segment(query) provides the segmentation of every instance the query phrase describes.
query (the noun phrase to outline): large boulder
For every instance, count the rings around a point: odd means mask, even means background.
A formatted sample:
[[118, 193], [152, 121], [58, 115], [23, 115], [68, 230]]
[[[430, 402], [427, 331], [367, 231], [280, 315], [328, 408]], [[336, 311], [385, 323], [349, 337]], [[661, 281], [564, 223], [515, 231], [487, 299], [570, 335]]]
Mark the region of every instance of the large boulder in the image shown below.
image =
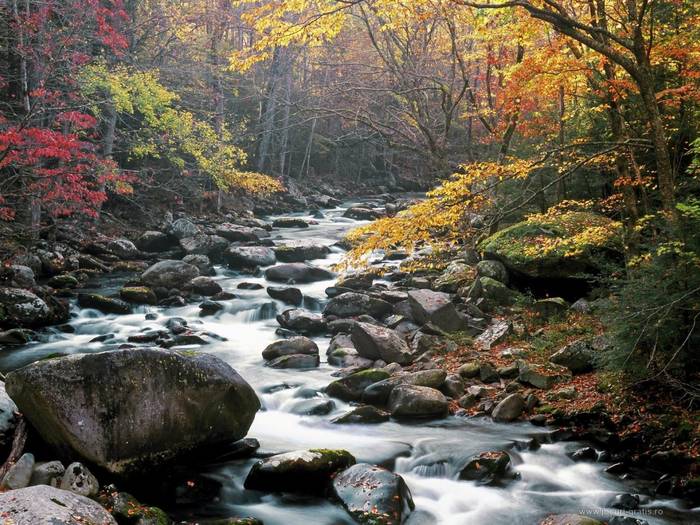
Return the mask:
[[[580, 277], [583, 275], [601, 272], [603, 260], [616, 260], [622, 248], [620, 232], [622, 227], [620, 223], [595, 213], [570, 211], [557, 216], [535, 215], [525, 221], [515, 224], [500, 231], [481, 242], [479, 248], [487, 257], [501, 261], [510, 271], [532, 278], [564, 279]], [[540, 246], [534, 251], [532, 246]]]
[[278, 260], [285, 262], [302, 262], [315, 259], [321, 259], [326, 257], [330, 250], [326, 245], [318, 244], [308, 241], [300, 240], [298, 241], [288, 241], [283, 244], [274, 247], [274, 251]]
[[148, 268], [141, 276], [141, 281], [152, 287], [163, 287], [169, 289], [181, 289], [190, 281], [194, 278], [199, 276], [200, 273], [197, 267], [189, 264], [183, 261], [171, 260], [165, 260], [157, 263]]
[[391, 304], [383, 300], [366, 294], [354, 292], [345, 292], [331, 299], [327, 304], [323, 312], [327, 316], [333, 315], [341, 318], [352, 317], [366, 314], [379, 319], [392, 312], [393, 308]]
[[78, 524], [103, 525], [117, 525], [116, 521], [108, 511], [92, 500], [69, 491], [62, 490], [44, 485], [39, 485], [0, 493], [0, 516], [4, 523], [16, 525], [74, 525]]
[[446, 417], [448, 413], [448, 402], [444, 395], [439, 391], [433, 388], [421, 386], [409, 385], [398, 385], [391, 392], [388, 403], [392, 417], [399, 419], [440, 418]]
[[361, 463], [344, 470], [335, 477], [332, 487], [334, 495], [357, 523], [371, 525], [400, 525], [415, 507], [410, 491], [402, 477], [382, 467]]
[[367, 387], [364, 391], [362, 397], [363, 402], [375, 405], [385, 405], [388, 401], [391, 393], [397, 385], [406, 385], [423, 386], [438, 389], [442, 386], [446, 378], [446, 371], [439, 369], [430, 369], [393, 376], [387, 379], [373, 384]]
[[121, 238], [108, 240], [105, 245], [107, 252], [112, 254], [122, 259], [133, 259], [137, 258], [141, 255], [139, 250], [133, 242], [127, 239]]
[[312, 282], [328, 280], [334, 278], [335, 274], [328, 270], [319, 267], [304, 263], [287, 263], [274, 266], [265, 270], [265, 276], [269, 281], [278, 282], [308, 283]]
[[409, 364], [412, 360], [412, 352], [409, 346], [404, 339], [393, 330], [384, 327], [366, 323], [356, 323], [353, 327], [351, 335], [353, 345], [361, 356], [370, 359], [381, 359], [388, 363]]
[[273, 250], [267, 247], [254, 247], [232, 246], [224, 252], [224, 260], [229, 267], [233, 269], [253, 269], [257, 267], [269, 266], [275, 264], [276, 260], [275, 254]]
[[454, 332], [466, 328], [466, 320], [460, 316], [450, 298], [448, 294], [424, 289], [422, 290], [413, 290], [408, 293], [408, 300], [413, 314], [413, 318], [420, 324], [431, 323], [446, 332]]
[[498, 403], [492, 413], [492, 417], [495, 421], [502, 422], [510, 422], [518, 419], [525, 409], [525, 401], [521, 394], [517, 393], [513, 393]]
[[328, 489], [334, 474], [355, 464], [355, 458], [348, 452], [344, 450], [312, 449], [290, 452], [276, 455], [259, 461], [253, 465], [244, 483], [245, 489], [273, 492], [285, 492], [311, 494], [322, 494]]
[[6, 327], [13, 328], [18, 326], [23, 327], [35, 327], [44, 325], [50, 323], [52, 319], [52, 311], [48, 304], [41, 298], [32, 292], [28, 290], [17, 288], [0, 287], [0, 327]]
[[508, 285], [508, 271], [503, 263], [493, 260], [483, 260], [476, 264], [477, 275], [480, 277], [487, 277]]
[[176, 352], [151, 349], [133, 349], [90, 354], [81, 354], [37, 362], [8, 374], [6, 384], [7, 392], [47, 443], [69, 458], [80, 458], [114, 473], [128, 475], [159, 465], [195, 449], [239, 439], [245, 436], [260, 405], [255, 392], [232, 368], [218, 358], [207, 354], [185, 355]]

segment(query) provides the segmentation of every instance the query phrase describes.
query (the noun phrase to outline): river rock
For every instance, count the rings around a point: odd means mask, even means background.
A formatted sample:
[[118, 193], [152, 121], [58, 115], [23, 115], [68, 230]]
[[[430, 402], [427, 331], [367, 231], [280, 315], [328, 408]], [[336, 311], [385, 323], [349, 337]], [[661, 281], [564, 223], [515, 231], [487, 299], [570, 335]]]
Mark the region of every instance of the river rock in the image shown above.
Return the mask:
[[285, 217], [276, 219], [272, 223], [273, 228], [309, 228], [309, 223], [305, 219], [297, 217]]
[[306, 261], [325, 258], [330, 253], [330, 249], [324, 245], [315, 243], [308, 241], [301, 240], [297, 241], [287, 241], [283, 244], [274, 247], [274, 252], [278, 260], [289, 263]]
[[485, 277], [493, 279], [507, 285], [508, 283], [508, 272], [505, 266], [501, 262], [494, 260], [482, 260], [476, 264], [477, 275], [480, 277]]
[[363, 405], [354, 408], [332, 420], [331, 422], [335, 424], [376, 424], [388, 421], [390, 418], [390, 414], [371, 405]]
[[258, 242], [263, 238], [269, 237], [269, 233], [263, 229], [238, 225], [228, 223], [224, 223], [217, 226], [216, 231], [216, 235], [222, 237], [231, 242]]
[[[23, 288], [31, 288], [36, 285], [35, 274], [31, 267], [19, 264], [13, 264], [10, 267], [11, 278], [10, 276], [10, 284], [12, 287]], [[39, 268], [41, 265], [40, 260], [39, 262]]]
[[280, 282], [308, 283], [312, 282], [328, 280], [334, 278], [335, 274], [328, 270], [319, 267], [304, 263], [287, 263], [274, 266], [265, 270], [265, 276], [269, 281]]
[[423, 290], [415, 290], [408, 292], [408, 300], [412, 310], [414, 320], [420, 324], [430, 323], [433, 325], [446, 332], [454, 332], [462, 329], [466, 327], [465, 319], [460, 316], [451, 300], [449, 295], [441, 292], [436, 292], [425, 289]]
[[105, 246], [108, 252], [122, 259], [136, 259], [141, 255], [139, 250], [133, 242], [124, 238], [119, 238], [117, 239], [112, 239], [106, 242]]
[[0, 380], [0, 450], [3, 450], [12, 443], [14, 430], [16, 425], [16, 418], [15, 414], [18, 410], [17, 406], [8, 395], [5, 388], [5, 383]]
[[380, 369], [366, 369], [352, 374], [332, 382], [326, 387], [326, 393], [330, 396], [338, 398], [347, 401], [359, 401], [365, 389], [372, 384], [381, 381], [390, 377], [389, 373]]
[[491, 415], [494, 420], [500, 422], [510, 422], [516, 420], [523, 412], [525, 408], [525, 400], [519, 393], [515, 393], [508, 396], [497, 404]]
[[327, 304], [323, 312], [324, 316], [334, 316], [342, 318], [353, 317], [366, 314], [378, 319], [382, 318], [392, 312], [393, 308], [391, 304], [381, 299], [376, 298], [366, 294], [354, 292], [347, 292], [339, 295], [331, 299]]
[[66, 273], [54, 276], [49, 280], [47, 284], [51, 287], [57, 289], [73, 289], [78, 287], [79, 283], [78, 279], [74, 276], [70, 274]]
[[0, 345], [23, 345], [29, 343], [37, 338], [37, 333], [29, 329], [17, 328], [12, 329], [0, 332]]
[[357, 220], [374, 220], [381, 217], [382, 215], [381, 213], [375, 210], [365, 207], [350, 207], [344, 212], [343, 217], [350, 218]]
[[318, 355], [300, 354], [289, 354], [280, 356], [271, 360], [266, 363], [266, 366], [277, 369], [304, 369], [317, 368], [320, 363], [320, 359]]
[[[30, 453], [24, 453], [9, 469], [0, 484], [0, 490], [9, 490], [20, 489], [28, 486], [31, 478], [35, 463], [34, 455]], [[2, 517], [1, 512], [0, 517]]]
[[409, 364], [412, 360], [412, 353], [410, 348], [404, 339], [391, 329], [366, 323], [358, 323], [353, 326], [351, 337], [353, 345], [361, 356], [370, 359], [381, 359], [388, 363], [397, 363], [402, 365]]
[[513, 478], [511, 470], [511, 461], [509, 456], [506, 452], [500, 451], [487, 451], [471, 457], [465, 467], [460, 471], [459, 478], [461, 480], [475, 481], [479, 484], [483, 485], [487, 485], [499, 483], [507, 477]]
[[289, 309], [276, 316], [276, 318], [279, 324], [284, 328], [303, 334], [316, 334], [325, 331], [326, 324], [321, 316], [303, 309]]
[[30, 486], [41, 485], [48, 485], [54, 487], [58, 487], [65, 472], [65, 468], [60, 461], [51, 461], [49, 462], [37, 463], [34, 468], [29, 482]]
[[279, 340], [272, 343], [265, 348], [262, 353], [262, 357], [266, 360], [271, 360], [283, 356], [295, 354], [318, 355], [319, 349], [316, 343], [307, 337], [300, 336]]
[[233, 269], [253, 269], [257, 267], [269, 266], [275, 264], [276, 260], [275, 254], [271, 248], [257, 246], [253, 247], [233, 246], [226, 250], [224, 254], [224, 260], [229, 267]]
[[82, 293], [78, 295], [78, 305], [82, 308], [86, 308], [95, 309], [108, 314], [127, 314], [131, 313], [131, 306], [126, 302], [122, 300], [103, 296], [98, 294], [92, 294]]
[[372, 384], [365, 389], [362, 396], [362, 401], [369, 404], [376, 405], [386, 405], [394, 388], [399, 385], [408, 385], [423, 386], [438, 389], [442, 386], [446, 378], [446, 372], [440, 369], [434, 369], [430, 370], [425, 370], [393, 376], [385, 380]]
[[390, 409], [392, 417], [399, 419], [428, 418], [443, 418], [447, 416], [448, 410], [448, 403], [446, 398], [440, 391], [433, 388], [413, 385], [398, 385], [392, 391], [390, 395], [388, 405]]
[[182, 258], [182, 262], [189, 264], [196, 267], [199, 271], [199, 275], [212, 276], [216, 274], [214, 270], [210, 259], [206, 255], [194, 254], [191, 255], [187, 255]]
[[555, 353], [550, 358], [550, 362], [568, 368], [574, 374], [579, 374], [588, 372], [594, 369], [595, 355], [595, 351], [589, 341], [583, 339], [579, 339], [565, 346]]
[[67, 457], [80, 458], [116, 474], [138, 473], [148, 465], [157, 466], [192, 450], [244, 437], [260, 405], [253, 389], [230, 367], [218, 358], [207, 354], [185, 355], [170, 351], [137, 348], [126, 351], [112, 351], [93, 354], [79, 354], [37, 362], [8, 374], [6, 384], [8, 393], [45, 441]]
[[299, 306], [303, 303], [303, 295], [300, 289], [292, 287], [279, 287], [271, 286], [266, 289], [268, 295], [273, 298], [281, 301], [287, 304]]
[[336, 286], [340, 288], [347, 288], [353, 290], [368, 290], [373, 284], [375, 277], [372, 273], [366, 272], [364, 273], [352, 273], [344, 276], [336, 282]]
[[200, 232], [200, 228], [187, 218], [180, 218], [171, 223], [168, 227], [167, 232], [179, 240], [185, 238], [192, 237], [196, 235]]
[[198, 276], [191, 280], [185, 285], [185, 289], [190, 291], [198, 295], [207, 296], [212, 296], [223, 291], [221, 286], [210, 277], [204, 276]]
[[144, 252], [158, 253], [167, 251], [178, 245], [177, 240], [175, 237], [159, 231], [147, 231], [140, 235], [135, 244], [138, 249]]
[[567, 514], [563, 514], [559, 515], [550, 516], [541, 521], [538, 525], [604, 525], [604, 523], [600, 521], [583, 515]]
[[191, 237], [187, 237], [180, 239], [180, 245], [185, 252], [189, 255], [206, 255], [212, 260], [218, 260], [229, 246], [229, 242], [222, 237], [215, 235], [197, 234]]
[[129, 303], [138, 304], [144, 304], [155, 305], [158, 301], [156, 294], [151, 288], [138, 286], [129, 286], [127, 287], [123, 287], [120, 291], [120, 295], [121, 299]]
[[338, 474], [333, 481], [332, 490], [334, 495], [357, 523], [369, 525], [400, 525], [415, 508], [410, 491], [402, 477], [382, 467], [362, 463], [354, 465]]
[[19, 288], [0, 287], [0, 326], [11, 328], [19, 327], [38, 327], [49, 323], [52, 319], [52, 314], [51, 310], [46, 302], [31, 291]]
[[78, 462], [69, 465], [66, 469], [61, 481], [59, 488], [73, 492], [82, 496], [93, 498], [96, 496], [99, 490], [99, 482], [95, 477], [85, 466]]
[[244, 483], [245, 489], [272, 492], [285, 492], [311, 494], [322, 494], [327, 490], [335, 474], [355, 464], [355, 458], [348, 452], [344, 450], [313, 449], [290, 452], [276, 455], [259, 461], [253, 465]]
[[186, 283], [199, 276], [199, 272], [198, 268], [183, 261], [171, 260], [165, 260], [157, 263], [148, 268], [141, 276], [141, 281], [150, 286], [155, 287], [163, 287], [169, 289], [182, 289]]
[[83, 524], [106, 525], [118, 525], [108, 511], [90, 499], [71, 492], [43, 485], [39, 485], [11, 491], [0, 493], [0, 508], [2, 512], [1, 516], [10, 523], [17, 525], [70, 525]]

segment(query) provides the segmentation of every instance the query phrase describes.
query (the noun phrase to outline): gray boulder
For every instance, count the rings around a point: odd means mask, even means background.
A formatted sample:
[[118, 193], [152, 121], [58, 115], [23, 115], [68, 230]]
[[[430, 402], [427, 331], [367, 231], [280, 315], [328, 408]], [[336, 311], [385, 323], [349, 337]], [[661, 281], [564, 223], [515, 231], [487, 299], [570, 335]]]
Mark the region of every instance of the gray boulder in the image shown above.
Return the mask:
[[265, 276], [269, 281], [278, 282], [287, 282], [292, 281], [296, 283], [307, 283], [332, 279], [335, 275], [333, 272], [319, 267], [304, 263], [287, 263], [274, 266], [265, 270]]
[[334, 495], [357, 523], [369, 525], [400, 525], [415, 508], [410, 491], [402, 477], [382, 467], [366, 464], [357, 464], [338, 474], [333, 481], [332, 490]]
[[3, 518], [14, 525], [73, 525], [80, 524], [103, 525], [118, 525], [115, 520], [108, 511], [90, 499], [73, 493], [44, 485], [41, 485], [0, 493], [0, 507]]
[[200, 231], [200, 228], [187, 218], [179, 218], [169, 225], [167, 232], [168, 233], [178, 239], [196, 236]]
[[579, 339], [565, 346], [555, 353], [550, 358], [550, 362], [568, 368], [574, 374], [586, 373], [593, 370], [595, 362], [595, 351], [590, 342], [584, 339]]
[[15, 414], [18, 410], [17, 406], [7, 394], [4, 381], [0, 381], [0, 450], [2, 450], [12, 442], [14, 430], [16, 423], [16, 418]]
[[35, 278], [35, 272], [28, 266], [17, 264], [15, 264], [10, 267], [12, 274], [11, 282], [13, 286], [20, 288], [30, 288], [36, 285]]
[[363, 402], [375, 405], [386, 405], [394, 388], [399, 385], [406, 385], [423, 386], [438, 389], [442, 386], [446, 378], [446, 372], [440, 369], [432, 369], [409, 373], [404, 373], [399, 375], [395, 375], [385, 380], [373, 384], [367, 387], [364, 391], [362, 397]]
[[300, 354], [289, 354], [280, 356], [271, 360], [266, 363], [266, 366], [277, 369], [304, 369], [317, 368], [320, 363], [320, 359], [318, 355]]
[[8, 374], [6, 383], [7, 391], [23, 413], [47, 443], [69, 458], [80, 458], [113, 473], [128, 475], [149, 467], [156, 467], [192, 450], [244, 437], [260, 404], [252, 388], [229, 366], [218, 358], [207, 354], [185, 355], [176, 352], [151, 349], [134, 349], [127, 351], [113, 351], [94, 354], [80, 354], [37, 362]]
[[508, 396], [497, 404], [491, 415], [494, 420], [500, 422], [510, 422], [519, 418], [525, 409], [525, 401], [521, 394], [515, 393]]
[[134, 259], [140, 257], [140, 251], [132, 241], [122, 238], [114, 239], [108, 241], [105, 245], [106, 251], [122, 259]]
[[10, 467], [0, 484], [0, 489], [7, 490], [21, 489], [29, 485], [35, 463], [35, 459], [32, 453], [25, 453]]
[[333, 477], [336, 473], [349, 467], [355, 463], [355, 458], [348, 452], [344, 450], [312, 449], [291, 452], [275, 455], [259, 461], [253, 465], [244, 483], [245, 489], [272, 492], [284, 492], [314, 494], [323, 494], [329, 486]]
[[366, 369], [352, 374], [332, 382], [326, 387], [326, 393], [330, 396], [338, 398], [347, 401], [359, 401], [365, 389], [369, 386], [377, 382], [387, 379], [391, 375], [387, 372], [380, 369]]
[[231, 242], [259, 242], [262, 238], [269, 237], [269, 233], [261, 228], [252, 227], [223, 223], [216, 227], [216, 235], [222, 237]]
[[327, 304], [322, 313], [326, 316], [336, 316], [342, 318], [353, 317], [366, 314], [378, 319], [383, 317], [392, 312], [393, 308], [391, 304], [381, 299], [376, 298], [366, 294], [354, 292], [345, 292], [331, 299]]
[[449, 294], [424, 289], [422, 290], [413, 290], [408, 293], [408, 299], [413, 315], [413, 319], [420, 324], [430, 323], [442, 330], [446, 332], [454, 332], [466, 328], [466, 320], [460, 316], [451, 300]]
[[404, 339], [391, 329], [367, 323], [356, 323], [353, 327], [351, 337], [353, 345], [359, 354], [363, 357], [370, 359], [381, 359], [388, 363], [409, 364], [412, 360], [412, 353], [410, 348]]
[[326, 328], [326, 323], [320, 315], [301, 309], [290, 309], [283, 312], [276, 317], [279, 324], [284, 328], [303, 334], [314, 334], [323, 332]]
[[10, 328], [21, 327], [32, 327], [45, 325], [50, 322], [52, 318], [52, 314], [51, 310], [45, 301], [32, 292], [28, 290], [17, 288], [0, 287], [0, 326], [5, 326]]
[[265, 247], [252, 247], [232, 246], [224, 252], [224, 260], [229, 267], [233, 269], [253, 269], [257, 267], [268, 266], [275, 264], [276, 260], [275, 253], [271, 248]]
[[351, 409], [350, 411], [335, 418], [331, 422], [335, 424], [376, 424], [388, 421], [390, 418], [390, 414], [371, 405], [363, 405]]
[[215, 235], [197, 234], [193, 236], [180, 239], [180, 245], [185, 252], [189, 255], [205, 255], [214, 260], [218, 260], [229, 245], [228, 241], [222, 237]]
[[344, 212], [343, 217], [350, 218], [357, 220], [374, 220], [381, 217], [382, 215], [381, 213], [375, 210], [369, 208], [363, 207], [350, 207]]
[[471, 457], [468, 462], [459, 474], [459, 480], [465, 480], [474, 481], [478, 484], [485, 485], [497, 484], [507, 478], [512, 478], [515, 476], [511, 470], [511, 461], [509, 456], [506, 452], [500, 451], [487, 451]]
[[97, 494], [99, 490], [99, 482], [91, 472], [85, 466], [78, 462], [74, 462], [67, 467], [60, 483], [60, 489], [70, 491], [85, 497], [94, 498]]
[[65, 468], [60, 461], [51, 461], [36, 464], [31, 476], [30, 483], [31, 486], [40, 485], [48, 485], [54, 487], [58, 487], [65, 472]]
[[274, 220], [272, 224], [273, 228], [309, 228], [309, 223], [305, 219], [298, 217], [282, 217]]
[[508, 284], [508, 272], [504, 264], [495, 260], [484, 260], [477, 263], [476, 268], [478, 276], [491, 278], [504, 284]]
[[210, 276], [215, 275], [211, 260], [205, 255], [194, 254], [192, 255], [187, 255], [182, 258], [182, 262], [189, 264], [196, 267], [199, 271], [200, 275]]
[[199, 276], [189, 281], [185, 286], [186, 289], [196, 294], [204, 296], [213, 296], [223, 291], [221, 286], [210, 277], [204, 276]]
[[199, 276], [199, 272], [198, 268], [183, 261], [171, 260], [165, 260], [157, 263], [148, 268], [141, 276], [141, 281], [152, 287], [163, 287], [169, 289], [182, 289], [186, 283]]
[[436, 418], [443, 418], [447, 416], [448, 412], [448, 402], [444, 395], [439, 391], [433, 388], [413, 385], [398, 385], [392, 391], [388, 402], [392, 417], [399, 419]]

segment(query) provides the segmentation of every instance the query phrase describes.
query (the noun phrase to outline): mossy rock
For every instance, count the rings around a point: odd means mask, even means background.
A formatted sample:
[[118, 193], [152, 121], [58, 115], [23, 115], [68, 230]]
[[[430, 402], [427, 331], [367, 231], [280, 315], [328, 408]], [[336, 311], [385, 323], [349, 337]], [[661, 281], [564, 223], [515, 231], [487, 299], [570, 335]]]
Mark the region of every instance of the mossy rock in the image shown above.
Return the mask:
[[500, 261], [511, 271], [533, 278], [546, 278], [565, 279], [600, 273], [604, 265], [617, 259], [622, 248], [620, 233], [621, 228], [620, 224], [604, 216], [589, 212], [576, 212], [572, 211], [556, 215], [536, 215], [502, 230], [487, 238], [479, 244], [479, 248], [486, 256]]

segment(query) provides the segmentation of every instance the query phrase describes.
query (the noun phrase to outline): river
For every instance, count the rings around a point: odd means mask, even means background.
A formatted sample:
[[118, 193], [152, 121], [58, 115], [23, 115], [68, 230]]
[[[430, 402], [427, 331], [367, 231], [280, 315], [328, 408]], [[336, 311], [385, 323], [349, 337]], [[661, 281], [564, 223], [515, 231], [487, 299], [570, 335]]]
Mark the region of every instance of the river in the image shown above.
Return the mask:
[[[331, 381], [335, 368], [324, 362], [329, 338], [315, 338], [321, 351], [321, 367], [310, 370], [275, 370], [264, 366], [260, 351], [277, 338], [275, 315], [288, 307], [266, 295], [265, 290], [243, 290], [236, 288], [242, 281], [268, 285], [263, 277], [251, 277], [218, 266], [216, 279], [225, 291], [236, 293], [237, 299], [225, 302], [227, 308], [215, 316], [200, 318], [197, 303], [177, 308], [137, 307], [131, 315], [107, 315], [73, 306], [72, 333], [45, 331], [42, 341], [14, 350], [0, 352], [0, 370], [5, 372], [54, 353], [99, 352], [126, 342], [126, 338], [147, 329], [162, 329], [166, 319], [176, 316], [226, 339], [196, 349], [216, 355], [234, 367], [257, 391], [263, 405], [248, 435], [261, 441], [259, 453], [264, 454], [307, 448], [347, 448], [359, 461], [386, 465], [404, 477], [411, 490], [417, 508], [407, 523], [451, 524], [532, 525], [551, 513], [589, 513], [592, 517], [611, 516], [604, 508], [616, 494], [643, 492], [642, 485], [605, 473], [606, 463], [573, 462], [566, 453], [581, 447], [581, 443], [550, 443], [549, 429], [536, 427], [529, 423], [499, 424], [488, 418], [450, 417], [441, 421], [413, 424], [390, 422], [377, 425], [333, 425], [330, 420], [347, 410], [348, 405], [335, 399], [333, 412], [322, 416], [298, 416], [292, 411], [303, 397], [324, 395], [319, 391]], [[266, 525], [324, 525], [354, 523], [341, 507], [325, 500], [258, 493], [243, 489], [243, 481], [254, 459], [201, 465], [184, 481], [177, 500], [167, 510], [180, 519], [235, 516], [252, 516], [262, 519]], [[474, 453], [507, 447], [521, 478], [502, 487], [478, 486], [471, 482], [456, 480], [460, 469]], [[340, 207], [323, 211], [324, 216], [307, 229], [274, 229], [271, 236], [275, 242], [302, 239], [332, 245], [359, 222], [341, 217], [349, 202]], [[700, 514], [683, 510], [681, 502], [642, 496], [641, 517], [651, 524], [699, 522]], [[324, 291], [333, 281], [299, 285], [305, 295], [307, 308], [320, 312], [326, 299]], [[117, 290], [127, 277], [122, 274], [102, 278], [98, 293], [106, 294]], [[311, 262], [325, 268], [341, 260], [343, 251], [335, 246], [329, 257]], [[524, 443], [534, 437], [544, 444], [537, 450], [519, 450], [515, 443]], [[96, 336], [114, 333], [114, 337], [104, 342], [91, 342]], [[201, 494], [185, 487], [205, 485]], [[156, 319], [145, 320], [145, 313], [156, 313]]]

